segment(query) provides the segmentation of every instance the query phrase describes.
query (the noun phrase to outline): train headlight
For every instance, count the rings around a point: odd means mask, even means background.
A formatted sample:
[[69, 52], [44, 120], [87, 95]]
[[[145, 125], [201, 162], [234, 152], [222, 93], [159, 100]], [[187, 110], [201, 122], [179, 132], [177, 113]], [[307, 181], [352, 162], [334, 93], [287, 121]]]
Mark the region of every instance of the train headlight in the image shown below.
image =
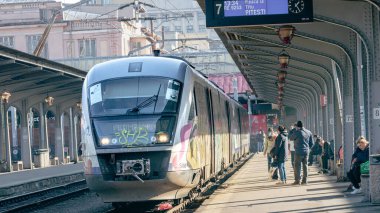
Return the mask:
[[165, 143], [169, 142], [169, 136], [168, 134], [163, 132], [160, 132], [156, 134], [156, 139], [157, 139], [156, 143]]
[[101, 145], [105, 146], [103, 145], [109, 145], [110, 143], [110, 139], [108, 138], [102, 138], [101, 141]]

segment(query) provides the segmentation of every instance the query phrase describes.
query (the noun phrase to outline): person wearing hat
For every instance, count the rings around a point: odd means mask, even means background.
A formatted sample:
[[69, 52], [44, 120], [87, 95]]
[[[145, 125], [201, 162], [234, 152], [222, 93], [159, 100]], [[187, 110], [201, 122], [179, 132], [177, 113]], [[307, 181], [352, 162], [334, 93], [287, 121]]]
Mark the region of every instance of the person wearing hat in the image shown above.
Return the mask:
[[[294, 141], [295, 152], [294, 173], [295, 181], [293, 185], [305, 184], [306, 185], [307, 184], [308, 170], [308, 157], [310, 148], [312, 147], [314, 143], [313, 139], [313, 135], [310, 131], [303, 127], [303, 123], [300, 121], [298, 121], [296, 127], [294, 131], [291, 131], [291, 136], [290, 134], [289, 139]], [[301, 178], [301, 163], [302, 165], [303, 174], [302, 178], [302, 182], [300, 182]]]

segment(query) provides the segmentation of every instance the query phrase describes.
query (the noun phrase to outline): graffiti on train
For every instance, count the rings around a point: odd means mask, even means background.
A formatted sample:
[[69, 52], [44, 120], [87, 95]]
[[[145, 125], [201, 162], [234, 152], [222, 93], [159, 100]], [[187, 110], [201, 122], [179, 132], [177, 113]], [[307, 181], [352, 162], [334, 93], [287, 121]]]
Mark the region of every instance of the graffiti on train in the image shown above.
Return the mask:
[[114, 135], [117, 137], [112, 140], [112, 143], [124, 145], [122, 146], [132, 146], [136, 144], [145, 144], [150, 142], [151, 141], [149, 138], [148, 133], [148, 129], [145, 127], [136, 127], [138, 128], [128, 129], [123, 129], [119, 131], [114, 133]]

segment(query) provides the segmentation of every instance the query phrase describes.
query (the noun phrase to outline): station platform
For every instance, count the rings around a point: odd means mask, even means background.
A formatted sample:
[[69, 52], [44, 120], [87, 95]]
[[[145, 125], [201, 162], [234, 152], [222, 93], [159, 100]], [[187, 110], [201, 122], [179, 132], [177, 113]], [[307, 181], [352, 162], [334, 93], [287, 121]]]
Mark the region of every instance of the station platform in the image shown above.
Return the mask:
[[267, 159], [260, 153], [250, 159], [231, 177], [225, 182], [207, 199], [197, 208], [196, 212], [237, 212], [241, 213], [246, 212], [255, 212], [259, 213], [266, 212], [325, 212], [380, 212], [380, 206], [371, 205], [369, 202], [362, 202], [364, 196], [361, 194], [353, 195], [345, 192], [350, 182], [336, 182], [336, 176], [329, 176], [322, 174], [318, 174], [317, 167], [313, 166], [309, 167], [309, 172], [308, 185], [301, 185], [295, 186], [291, 185], [294, 181], [293, 170], [288, 160], [286, 164], [287, 180], [287, 185], [276, 185], [276, 181], [268, 181], [267, 164]]
[[30, 170], [25, 170], [14, 172], [4, 173], [0, 173], [0, 200], [11, 196], [15, 196], [44, 189], [66, 184], [82, 180], [84, 180], [83, 163], [78, 163], [76, 164], [67, 164], [42, 168], [38, 168]]

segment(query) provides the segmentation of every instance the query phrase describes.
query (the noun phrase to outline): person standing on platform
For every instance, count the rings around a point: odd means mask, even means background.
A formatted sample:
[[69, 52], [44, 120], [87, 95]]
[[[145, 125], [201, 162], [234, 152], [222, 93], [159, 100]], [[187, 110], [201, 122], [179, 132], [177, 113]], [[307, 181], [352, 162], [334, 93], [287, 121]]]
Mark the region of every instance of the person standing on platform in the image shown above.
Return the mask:
[[[288, 142], [288, 146], [289, 152], [291, 156], [291, 163], [293, 170], [294, 168], [294, 157], [295, 153], [294, 142], [293, 140], [288, 140], [289, 144]], [[294, 130], [295, 132], [295, 128], [293, 128], [297, 125], [295, 124], [291, 126], [290, 129], [291, 131], [288, 133], [288, 137], [291, 133], [293, 133], [292, 131]]]
[[321, 153], [322, 162], [321, 173], [328, 173], [329, 171], [329, 161], [334, 158], [334, 154], [329, 143], [327, 142], [322, 138], [320, 138], [319, 143], [322, 148], [322, 155]]
[[280, 125], [278, 128], [279, 135], [276, 137], [274, 149], [274, 157], [275, 159], [278, 163], [278, 168], [280, 176], [280, 181], [276, 184], [286, 184], [286, 180], [287, 180], [286, 176], [285, 161], [287, 160], [288, 146], [288, 133], [285, 128], [284, 126]]
[[264, 132], [260, 129], [259, 133], [256, 135], [257, 141], [257, 152], [262, 152], [263, 148], [262, 149], [265, 139], [266, 136]]
[[[308, 157], [310, 148], [313, 146], [313, 136], [311, 132], [305, 128], [304, 129], [303, 124], [300, 120], [299, 122], [298, 120], [296, 130], [292, 132], [292, 133], [289, 138], [290, 140], [294, 140], [295, 154], [295, 160], [294, 165], [295, 163], [294, 173], [295, 181], [293, 185], [305, 184], [306, 185], [307, 184], [308, 170]], [[301, 163], [302, 165], [303, 174], [302, 178], [302, 182], [300, 182], [301, 178]]]
[[[309, 157], [308, 162], [309, 162], [308, 166], [312, 166], [314, 161], [314, 157], [317, 157], [318, 154], [317, 153], [319, 146], [318, 142], [317, 144], [316, 142], [313, 146], [312, 148], [311, 146], [311, 152], [310, 150]], [[318, 138], [318, 135], [314, 135], [313, 138], [315, 142]], [[318, 163], [318, 160], [317, 161]]]
[[276, 137], [272, 128], [268, 128], [268, 134], [266, 138], [265, 139], [264, 146], [264, 150], [263, 152], [264, 156], [267, 156], [268, 164], [268, 171], [269, 171], [271, 166], [272, 160], [272, 156], [270, 154], [271, 151], [274, 146]]

